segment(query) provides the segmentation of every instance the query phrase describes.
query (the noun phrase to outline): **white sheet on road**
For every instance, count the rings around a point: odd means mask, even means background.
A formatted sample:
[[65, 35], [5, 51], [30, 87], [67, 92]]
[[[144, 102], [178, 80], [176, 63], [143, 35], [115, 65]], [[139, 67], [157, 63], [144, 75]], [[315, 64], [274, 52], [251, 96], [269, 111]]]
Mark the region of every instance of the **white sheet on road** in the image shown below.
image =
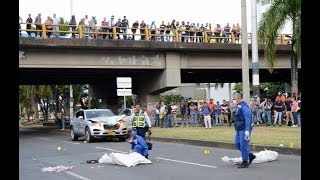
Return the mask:
[[[276, 160], [278, 156], [278, 152], [269, 150], [264, 149], [266, 150], [262, 151], [253, 154], [257, 157], [251, 162], [254, 163], [262, 163]], [[242, 157], [236, 158], [230, 158], [226, 156], [225, 156], [221, 158], [224, 162], [230, 163], [230, 162], [234, 163], [239, 164], [242, 162]]]
[[138, 164], [150, 164], [151, 162], [151, 161], [140, 154], [135, 152], [129, 154], [123, 153], [113, 153], [113, 152], [108, 155], [106, 152], [99, 160], [99, 163], [105, 163], [114, 164], [123, 165], [128, 167], [135, 166]]

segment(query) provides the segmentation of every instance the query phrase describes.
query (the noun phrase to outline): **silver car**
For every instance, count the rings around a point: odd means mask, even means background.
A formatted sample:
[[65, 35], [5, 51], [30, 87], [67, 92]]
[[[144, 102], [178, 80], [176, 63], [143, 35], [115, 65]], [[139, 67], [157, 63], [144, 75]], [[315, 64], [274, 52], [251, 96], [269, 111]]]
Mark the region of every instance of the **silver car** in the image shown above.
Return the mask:
[[70, 124], [71, 132], [71, 137], [74, 142], [80, 137], [84, 136], [87, 142], [92, 142], [96, 138], [110, 138], [117, 137], [121, 141], [126, 141], [128, 133], [126, 123], [124, 119], [125, 115], [118, 116], [114, 115], [114, 113], [108, 109], [90, 109], [86, 110], [81, 110], [77, 111], [75, 117], [71, 118]]
[[132, 119], [128, 118], [131, 116], [131, 109], [127, 108], [123, 109], [122, 109], [120, 113], [120, 115], [124, 116], [123, 120], [126, 122], [126, 126], [127, 126], [128, 133], [131, 133], [133, 128], [132, 125]]

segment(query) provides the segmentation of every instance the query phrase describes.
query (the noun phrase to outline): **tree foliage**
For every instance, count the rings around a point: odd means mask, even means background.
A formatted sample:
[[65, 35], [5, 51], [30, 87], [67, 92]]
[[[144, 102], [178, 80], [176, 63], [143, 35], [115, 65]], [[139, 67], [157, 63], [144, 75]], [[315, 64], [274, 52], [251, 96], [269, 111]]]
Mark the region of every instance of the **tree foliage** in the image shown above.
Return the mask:
[[[64, 18], [62, 17], [60, 17], [60, 24], [59, 31], [70, 31], [70, 29], [69, 22], [64, 20]], [[67, 34], [70, 34], [68, 33], [60, 33], [61, 36], [63, 36]]]
[[269, 70], [272, 74], [276, 59], [276, 42], [280, 31], [283, 27], [286, 22], [290, 19], [292, 22], [292, 32], [291, 43], [293, 43], [294, 49], [293, 47], [294, 54], [292, 59], [291, 57], [291, 69], [292, 73], [291, 80], [291, 91], [297, 93], [298, 91], [298, 84], [297, 67], [298, 63], [296, 63], [300, 60], [301, 48], [301, 0], [275, 0], [267, 12], [263, 15], [262, 19], [259, 24], [258, 36], [261, 42], [266, 44], [265, 49], [265, 56], [269, 66]]
[[[275, 83], [270, 83], [266, 82], [264, 83], [260, 83], [259, 87], [260, 89], [260, 95], [263, 99], [264, 97], [268, 98], [272, 98], [276, 96], [279, 91], [284, 92], [285, 89], [284, 84], [284, 83], [277, 82]], [[233, 90], [234, 90], [238, 93], [242, 93], [242, 83], [236, 83]], [[252, 91], [252, 84], [250, 84], [250, 91]]]
[[[65, 114], [69, 114], [70, 90], [70, 85], [19, 85], [19, 104], [21, 108], [21, 113], [26, 113], [28, 118], [28, 119], [36, 113], [35, 119], [39, 118], [38, 111], [38, 105], [40, 105], [40, 109], [43, 113], [44, 119], [47, 120], [49, 113], [53, 112], [55, 115], [59, 110], [63, 109], [65, 110]], [[83, 92], [85, 88], [84, 85], [73, 85], [73, 91], [75, 100], [74, 103], [78, 103], [81, 99], [84, 93]], [[59, 95], [62, 98], [59, 101]]]
[[174, 103], [180, 102], [183, 98], [184, 97], [180, 94], [170, 94], [172, 95], [168, 95], [160, 96], [160, 102], [165, 102], [163, 103], [167, 104], [171, 102], [176, 102]]

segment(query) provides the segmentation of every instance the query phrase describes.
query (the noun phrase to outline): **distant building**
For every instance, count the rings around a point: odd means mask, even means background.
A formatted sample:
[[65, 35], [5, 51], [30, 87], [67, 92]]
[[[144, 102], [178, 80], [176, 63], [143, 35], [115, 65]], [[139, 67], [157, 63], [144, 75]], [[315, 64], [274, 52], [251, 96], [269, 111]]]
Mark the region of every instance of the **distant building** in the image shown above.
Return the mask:
[[[165, 92], [160, 95], [180, 94], [182, 95], [184, 99], [187, 99], [199, 101], [209, 101], [209, 99], [214, 99], [215, 103], [217, 101], [222, 102], [224, 99], [228, 101], [230, 92], [229, 91], [229, 83], [224, 83], [223, 87], [219, 86], [221, 85], [216, 86], [215, 83], [210, 83], [210, 88], [208, 87], [209, 83], [202, 83], [196, 84], [188, 83], [190, 84], [185, 84], [185, 85]], [[235, 83], [231, 83], [231, 95], [234, 91], [233, 89], [234, 87]]]

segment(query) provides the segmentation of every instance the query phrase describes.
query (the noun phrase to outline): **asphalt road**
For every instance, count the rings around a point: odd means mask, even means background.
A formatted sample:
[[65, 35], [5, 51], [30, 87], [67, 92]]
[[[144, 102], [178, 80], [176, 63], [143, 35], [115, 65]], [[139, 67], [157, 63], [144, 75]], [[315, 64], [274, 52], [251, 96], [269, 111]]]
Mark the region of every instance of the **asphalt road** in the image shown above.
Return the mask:
[[[109, 141], [100, 141], [92, 143], [86, 143], [82, 140], [76, 141], [71, 141], [69, 135], [53, 132], [25, 129], [20, 129], [19, 144], [19, 179], [26, 180], [35, 180], [39, 179], [52, 180], [62, 180], [66, 179], [71, 180], [89, 180], [110, 179], [125, 180], [123, 179], [156, 180], [170, 180], [176, 179], [193, 180], [197, 178], [228, 180], [258, 180], [280, 180], [284, 179], [289, 180], [301, 180], [301, 156], [287, 155], [279, 155], [276, 161], [259, 164], [253, 164], [247, 169], [238, 169], [237, 165], [224, 162], [220, 159], [224, 156], [233, 157], [240, 157], [240, 152], [236, 150], [178, 144], [157, 142], [153, 142], [153, 150], [149, 152], [149, 158], [153, 164], [142, 165], [138, 165], [134, 167], [128, 167], [110, 164], [87, 164], [86, 160], [98, 159], [106, 153], [117, 152], [129, 152], [130, 143], [115, 140]], [[41, 169], [45, 167], [54, 167], [59, 165], [68, 166], [74, 166], [72, 170], [59, 172], [42, 172]], [[209, 149], [210, 155], [204, 155], [203, 153], [204, 149]], [[60, 145], [61, 151], [57, 150]]]

